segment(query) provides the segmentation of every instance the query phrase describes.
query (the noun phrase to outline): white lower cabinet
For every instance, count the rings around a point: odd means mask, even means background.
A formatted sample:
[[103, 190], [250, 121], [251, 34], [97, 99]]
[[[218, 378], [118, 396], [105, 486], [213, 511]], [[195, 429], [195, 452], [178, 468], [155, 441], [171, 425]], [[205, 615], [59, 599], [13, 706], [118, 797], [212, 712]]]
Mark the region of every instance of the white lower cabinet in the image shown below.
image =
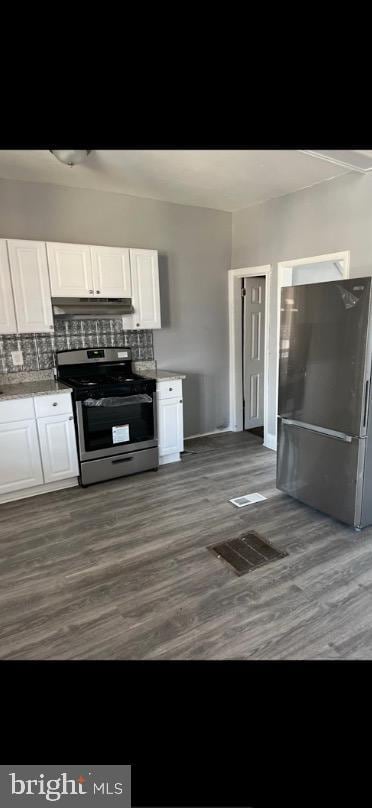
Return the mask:
[[173, 392], [170, 387], [166, 388], [164, 382], [157, 383], [157, 391], [158, 434], [159, 450], [159, 464], [163, 464], [180, 460], [180, 454], [183, 450], [183, 412], [182, 389], [182, 382], [177, 380], [176, 388], [178, 396], [167, 397], [166, 390]]
[[[76, 484], [79, 471], [72, 406], [71, 395], [63, 393], [58, 395], [49, 395], [0, 401], [0, 502], [34, 495]], [[60, 405], [62, 412], [57, 415], [36, 416], [41, 413], [52, 411]]]
[[0, 423], [0, 495], [15, 491], [40, 485], [44, 482], [38, 439], [37, 428], [35, 418], [4, 423]]
[[73, 415], [62, 415], [58, 416], [48, 416], [37, 420], [44, 479], [46, 483], [62, 480], [71, 477], [77, 476], [79, 472], [76, 445]]

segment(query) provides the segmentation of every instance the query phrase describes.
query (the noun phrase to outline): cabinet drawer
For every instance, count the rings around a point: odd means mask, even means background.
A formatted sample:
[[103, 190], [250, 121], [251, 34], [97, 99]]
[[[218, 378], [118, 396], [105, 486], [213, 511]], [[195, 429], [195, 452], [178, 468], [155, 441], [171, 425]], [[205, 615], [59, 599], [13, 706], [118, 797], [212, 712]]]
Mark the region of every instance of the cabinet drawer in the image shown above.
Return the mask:
[[44, 395], [35, 397], [35, 409], [37, 418], [52, 415], [68, 414], [72, 412], [72, 402], [70, 393], [58, 393], [54, 395]]
[[157, 383], [157, 395], [159, 399], [172, 398], [182, 398], [182, 379], [177, 379], [175, 380], [165, 381], [161, 381]]
[[20, 399], [10, 399], [2, 402], [0, 401], [0, 423], [8, 423], [27, 419], [31, 419], [35, 417], [33, 401], [33, 398], [22, 398]]

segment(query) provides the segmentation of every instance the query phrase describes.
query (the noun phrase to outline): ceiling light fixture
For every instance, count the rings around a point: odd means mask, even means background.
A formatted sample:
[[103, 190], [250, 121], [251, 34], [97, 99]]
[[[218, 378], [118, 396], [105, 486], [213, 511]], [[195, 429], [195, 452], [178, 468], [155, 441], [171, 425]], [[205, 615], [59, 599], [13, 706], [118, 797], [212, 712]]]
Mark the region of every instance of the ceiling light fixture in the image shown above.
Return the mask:
[[91, 150], [83, 150], [64, 149], [60, 150], [49, 150], [51, 154], [55, 156], [57, 160], [67, 165], [72, 166], [82, 163], [89, 155], [91, 152]]

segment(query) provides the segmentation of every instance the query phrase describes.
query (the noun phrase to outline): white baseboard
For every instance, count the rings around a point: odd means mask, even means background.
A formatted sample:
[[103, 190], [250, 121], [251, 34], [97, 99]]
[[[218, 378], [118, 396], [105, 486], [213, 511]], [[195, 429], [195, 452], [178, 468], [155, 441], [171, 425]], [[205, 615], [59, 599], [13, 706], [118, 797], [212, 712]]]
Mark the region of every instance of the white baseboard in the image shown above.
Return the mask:
[[227, 432], [231, 431], [230, 427], [228, 427], [221, 429], [217, 429], [211, 432], [202, 433], [196, 434], [189, 436], [185, 436], [184, 440], [188, 440], [196, 438], [204, 437]]
[[275, 434], [271, 433], [267, 433], [264, 440], [264, 444], [263, 444], [265, 447], [270, 449], [276, 451], [277, 447], [277, 439]]
[[76, 486], [78, 485], [78, 477], [74, 477], [52, 483], [43, 484], [25, 489], [9, 492], [0, 496], [0, 504], [47, 493]]

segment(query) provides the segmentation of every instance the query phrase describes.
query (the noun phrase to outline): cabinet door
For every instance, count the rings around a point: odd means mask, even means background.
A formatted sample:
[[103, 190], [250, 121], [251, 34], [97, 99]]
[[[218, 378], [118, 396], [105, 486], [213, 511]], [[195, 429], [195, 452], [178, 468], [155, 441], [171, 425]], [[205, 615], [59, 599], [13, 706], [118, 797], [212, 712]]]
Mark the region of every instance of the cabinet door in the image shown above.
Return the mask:
[[0, 494], [6, 493], [43, 484], [43, 478], [36, 423], [33, 418], [21, 421], [0, 424]]
[[7, 248], [5, 240], [0, 240], [0, 334], [16, 333], [17, 329], [13, 296], [11, 282]]
[[170, 454], [174, 454], [183, 451], [183, 407], [182, 402], [177, 398], [171, 399], [163, 399], [158, 402], [158, 421], [159, 443], [159, 455], [164, 456]]
[[94, 294], [91, 254], [91, 249], [89, 245], [54, 243], [47, 243], [47, 250], [52, 297], [88, 297]]
[[73, 416], [64, 415], [60, 416], [49, 416], [41, 418], [37, 420], [44, 477], [46, 483], [62, 480], [79, 474], [77, 454], [75, 433]]
[[110, 297], [131, 297], [131, 276], [130, 271], [129, 248], [123, 248], [99, 247], [93, 246], [91, 250], [93, 273], [93, 286], [95, 296]]
[[158, 255], [157, 250], [130, 249], [131, 279], [132, 277], [132, 301], [134, 309], [134, 314], [132, 317], [132, 329], [155, 329], [161, 327], [160, 301], [159, 286]]
[[8, 240], [8, 248], [10, 268], [14, 297], [18, 333], [27, 332], [45, 332], [54, 329], [45, 242], [21, 240]]

